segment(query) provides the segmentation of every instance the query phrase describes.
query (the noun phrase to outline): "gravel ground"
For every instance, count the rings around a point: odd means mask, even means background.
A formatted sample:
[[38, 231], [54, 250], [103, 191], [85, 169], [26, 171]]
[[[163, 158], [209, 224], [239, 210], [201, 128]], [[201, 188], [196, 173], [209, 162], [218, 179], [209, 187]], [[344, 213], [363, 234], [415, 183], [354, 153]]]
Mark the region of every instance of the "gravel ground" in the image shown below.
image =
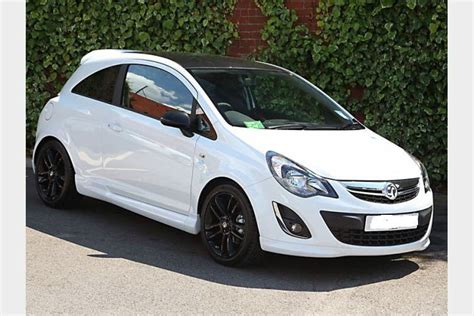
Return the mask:
[[352, 257], [333, 259], [310, 259], [269, 254], [262, 265], [240, 269], [223, 267], [213, 262], [203, 248], [198, 237], [177, 230], [100, 201], [85, 198], [72, 210], [55, 210], [45, 207], [36, 195], [31, 168], [27, 170], [27, 232], [27, 313], [39, 315], [50, 314], [187, 314], [220, 313], [241, 314], [428, 314], [434, 315], [447, 314], [447, 244], [446, 195], [437, 195], [435, 201], [435, 226], [431, 237], [432, 245], [424, 252], [405, 255], [400, 258], [370, 258]]

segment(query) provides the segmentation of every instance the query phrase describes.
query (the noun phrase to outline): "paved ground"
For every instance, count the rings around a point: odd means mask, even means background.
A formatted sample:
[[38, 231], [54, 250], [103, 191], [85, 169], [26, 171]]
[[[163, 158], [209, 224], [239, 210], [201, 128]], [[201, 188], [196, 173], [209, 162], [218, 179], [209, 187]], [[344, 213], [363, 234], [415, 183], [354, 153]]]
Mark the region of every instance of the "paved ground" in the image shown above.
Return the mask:
[[435, 224], [431, 245], [425, 252], [403, 256], [399, 259], [379, 258], [308, 259], [275, 255], [269, 255], [263, 265], [242, 269], [228, 268], [217, 265], [208, 257], [197, 236], [193, 236], [147, 219], [109, 204], [86, 198], [75, 209], [66, 211], [49, 209], [41, 204], [34, 191], [32, 171], [27, 169], [27, 310], [28, 314], [144, 314], [195, 313], [310, 314], [447, 314], [446, 199], [442, 196], [437, 197]]

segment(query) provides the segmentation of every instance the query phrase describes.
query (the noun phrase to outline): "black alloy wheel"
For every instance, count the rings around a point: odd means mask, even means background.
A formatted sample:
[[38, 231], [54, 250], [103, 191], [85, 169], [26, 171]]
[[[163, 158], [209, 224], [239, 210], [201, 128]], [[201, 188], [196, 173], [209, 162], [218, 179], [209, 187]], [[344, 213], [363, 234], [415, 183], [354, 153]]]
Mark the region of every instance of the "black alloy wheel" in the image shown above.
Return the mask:
[[259, 238], [258, 231], [253, 211], [247, 198], [242, 191], [233, 185], [226, 184], [219, 186], [212, 190], [203, 203], [203, 210], [201, 216], [201, 236], [212, 257], [219, 263], [227, 265], [236, 265], [252, 263], [260, 258], [261, 251], [258, 238]]
[[72, 165], [65, 149], [58, 141], [50, 140], [39, 149], [38, 154], [35, 160], [35, 167], [36, 187], [39, 196], [46, 205], [53, 207], [65, 207], [70, 206], [79, 195], [76, 190], [74, 180], [74, 172]]
[[60, 153], [54, 148], [50, 147], [46, 149], [39, 162], [37, 172], [37, 179], [41, 192], [45, 199], [49, 201], [53, 201], [59, 197], [64, 187], [65, 177], [64, 163], [64, 159]]
[[211, 245], [211, 249], [219, 256], [223, 258], [232, 258], [238, 251], [241, 245], [245, 235], [245, 219], [242, 213], [242, 206], [238, 200], [230, 193], [225, 192], [215, 194], [208, 206], [210, 211], [206, 212], [206, 216], [204, 220], [204, 227], [207, 242]]

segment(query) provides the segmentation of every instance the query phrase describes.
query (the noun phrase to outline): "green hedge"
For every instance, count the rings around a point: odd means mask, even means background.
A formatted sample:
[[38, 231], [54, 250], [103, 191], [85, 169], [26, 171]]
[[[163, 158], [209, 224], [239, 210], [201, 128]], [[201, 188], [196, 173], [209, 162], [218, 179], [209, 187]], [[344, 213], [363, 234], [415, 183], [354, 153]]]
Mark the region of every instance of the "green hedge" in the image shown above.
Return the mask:
[[[269, 45], [256, 53], [254, 57], [281, 65], [297, 72], [314, 82], [352, 112], [364, 114], [368, 126], [421, 158], [435, 183], [446, 183], [447, 131], [446, 125], [447, 107], [447, 60], [446, 1], [410, 0], [321, 0], [316, 13], [318, 28], [316, 32], [310, 32], [305, 25], [300, 24], [295, 11], [287, 8], [282, 0], [254, 0], [268, 19], [261, 36]], [[204, 52], [224, 55], [232, 40], [237, 37], [236, 26], [228, 20], [237, 0], [205, 0], [197, 2], [181, 0], [151, 1], [51, 1], [27, 1], [27, 144], [32, 147], [38, 114], [47, 99], [56, 94], [77, 65], [84, 54], [97, 48], [116, 48]], [[352, 89], [364, 89], [362, 99], [349, 97]]]
[[[434, 183], [445, 183], [447, 176], [447, 54], [446, 1], [410, 0], [332, 0], [321, 0], [316, 15], [318, 28], [316, 33], [310, 32], [306, 26], [300, 24], [295, 11], [286, 8], [283, 0], [256, 0], [258, 5], [268, 20], [261, 35], [269, 46], [257, 53], [259, 58], [278, 64], [293, 70], [315, 83], [349, 110], [363, 115], [368, 126], [423, 160]], [[362, 99], [349, 97], [352, 89], [364, 90]]]

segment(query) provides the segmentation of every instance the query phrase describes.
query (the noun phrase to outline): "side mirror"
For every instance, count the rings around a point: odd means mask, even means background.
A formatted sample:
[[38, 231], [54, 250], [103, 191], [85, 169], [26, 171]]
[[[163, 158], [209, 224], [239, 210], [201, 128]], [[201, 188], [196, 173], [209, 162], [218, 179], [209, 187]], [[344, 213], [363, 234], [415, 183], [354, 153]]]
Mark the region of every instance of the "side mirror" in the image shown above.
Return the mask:
[[161, 119], [161, 123], [164, 125], [172, 127], [179, 128], [185, 136], [191, 137], [193, 134], [191, 130], [191, 120], [188, 114], [182, 111], [178, 111], [174, 110], [172, 111], [166, 112]]

